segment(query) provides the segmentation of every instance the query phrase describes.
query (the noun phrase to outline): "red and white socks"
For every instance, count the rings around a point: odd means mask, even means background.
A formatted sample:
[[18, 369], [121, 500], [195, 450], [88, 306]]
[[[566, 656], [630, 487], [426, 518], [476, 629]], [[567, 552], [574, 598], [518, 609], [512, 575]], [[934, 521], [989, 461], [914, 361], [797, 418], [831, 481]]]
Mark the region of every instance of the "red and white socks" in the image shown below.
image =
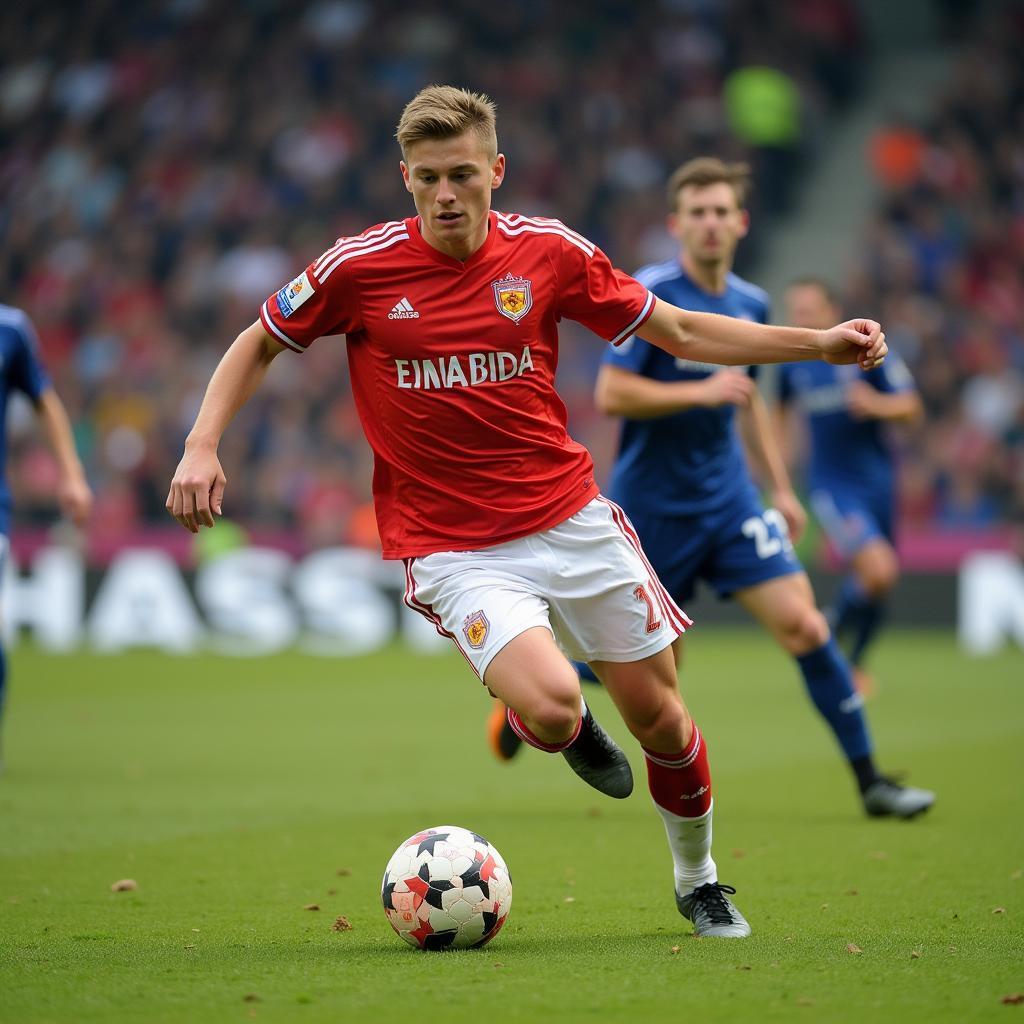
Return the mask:
[[644, 749], [650, 791], [656, 807], [664, 820], [668, 840], [673, 859], [676, 890], [681, 896], [698, 886], [717, 881], [717, 868], [711, 856], [713, 806], [710, 775], [705, 742], [695, 723], [692, 736], [684, 751], [668, 754]]

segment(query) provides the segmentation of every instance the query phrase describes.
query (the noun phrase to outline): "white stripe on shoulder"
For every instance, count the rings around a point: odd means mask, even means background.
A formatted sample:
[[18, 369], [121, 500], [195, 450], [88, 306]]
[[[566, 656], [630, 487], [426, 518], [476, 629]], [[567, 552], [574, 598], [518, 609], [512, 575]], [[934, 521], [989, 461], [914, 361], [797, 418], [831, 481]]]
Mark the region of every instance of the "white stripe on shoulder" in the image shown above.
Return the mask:
[[681, 275], [681, 267], [677, 261], [673, 260], [657, 264], [648, 264], [638, 270], [632, 277], [649, 288]]
[[404, 221], [388, 222], [375, 229], [365, 232], [358, 236], [344, 237], [337, 239], [334, 245], [320, 256], [314, 264], [314, 272], [318, 276], [322, 267], [341, 251], [352, 246], [372, 242], [400, 228], [405, 229]]
[[770, 297], [767, 291], [731, 272], [727, 276], [727, 280], [728, 284], [737, 290], [768, 305], [770, 304]]
[[30, 323], [28, 315], [25, 311], [17, 307], [0, 305], [0, 322], [13, 326], [16, 325], [26, 325]]
[[564, 231], [592, 250], [597, 248], [593, 242], [558, 219], [540, 216], [529, 217], [521, 214], [504, 214], [498, 213], [499, 218], [503, 218], [512, 226], [522, 222], [532, 223], [544, 227], [556, 227]]
[[523, 234], [550, 235], [560, 237], [579, 249], [591, 259], [594, 254], [594, 248], [581, 241], [567, 230], [561, 229], [554, 226], [543, 226], [527, 222], [521, 223], [515, 226], [510, 226], [499, 219], [498, 224], [500, 230], [508, 237], [515, 237]]
[[392, 234], [373, 244], [345, 249], [332, 260], [318, 276], [319, 282], [324, 283], [339, 265], [351, 259], [363, 256], [389, 248], [398, 243], [409, 239], [409, 233], [404, 229]]
[[262, 319], [265, 326], [268, 326], [273, 334], [284, 344], [295, 351], [300, 352], [305, 351], [302, 347], [291, 339], [282, 331], [277, 326], [271, 317], [268, 305], [269, 300], [265, 300], [261, 309]]
[[638, 315], [633, 321], [611, 340], [611, 345], [618, 345], [633, 333], [637, 329], [649, 312], [655, 300], [655, 296], [652, 292], [648, 291], [646, 300], [642, 309]]

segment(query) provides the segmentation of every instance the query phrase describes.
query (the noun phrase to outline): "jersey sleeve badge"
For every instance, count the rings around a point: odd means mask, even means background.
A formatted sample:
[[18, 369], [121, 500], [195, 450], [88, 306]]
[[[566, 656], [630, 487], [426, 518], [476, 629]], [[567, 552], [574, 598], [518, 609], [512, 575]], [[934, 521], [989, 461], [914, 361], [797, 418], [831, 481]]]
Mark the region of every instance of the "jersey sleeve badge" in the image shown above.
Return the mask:
[[475, 649], [479, 649], [483, 644], [489, 630], [489, 623], [487, 617], [481, 609], [466, 616], [463, 625], [463, 632], [470, 646]]
[[312, 294], [314, 289], [309, 279], [307, 271], [303, 273], [278, 291], [277, 296], [278, 307], [283, 318], [289, 318]]
[[517, 323], [525, 316], [532, 306], [532, 285], [530, 280], [516, 277], [510, 272], [505, 278], [495, 281], [492, 285], [498, 310], [505, 316]]

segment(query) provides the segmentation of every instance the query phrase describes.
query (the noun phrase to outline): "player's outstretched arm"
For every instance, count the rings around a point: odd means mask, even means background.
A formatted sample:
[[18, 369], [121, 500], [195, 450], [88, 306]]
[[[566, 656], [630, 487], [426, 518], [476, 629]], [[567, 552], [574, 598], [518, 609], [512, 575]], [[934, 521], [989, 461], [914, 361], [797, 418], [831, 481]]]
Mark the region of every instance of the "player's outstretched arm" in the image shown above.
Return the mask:
[[48, 442], [58, 463], [60, 475], [57, 490], [57, 497], [62, 513], [77, 526], [84, 526], [91, 512], [93, 496], [77, 453], [69, 418], [63, 403], [53, 388], [48, 386], [40, 395], [36, 409]]
[[184, 453], [172, 479], [165, 507], [183, 527], [196, 534], [201, 526], [213, 527], [215, 515], [222, 514], [222, 501], [226, 480], [217, 455], [220, 439], [232, 418], [258, 388], [270, 364], [284, 348], [266, 332], [258, 320], [241, 333], [227, 350], [211, 378], [194, 425], [186, 439]]
[[884, 421], [911, 424], [918, 422], [924, 415], [923, 403], [915, 389], [889, 393], [885, 393], [877, 390], [865, 382], [857, 380], [851, 383], [846, 391], [847, 409], [857, 419], [875, 419]]
[[761, 324], [716, 314], [702, 313], [680, 309], [656, 298], [653, 312], [639, 332], [643, 338], [678, 357], [723, 365], [743, 365], [751, 363], [772, 363], [816, 359], [838, 364], [858, 363], [863, 369], [870, 369], [882, 363], [888, 350], [879, 324], [871, 320], [853, 319], [823, 331]]

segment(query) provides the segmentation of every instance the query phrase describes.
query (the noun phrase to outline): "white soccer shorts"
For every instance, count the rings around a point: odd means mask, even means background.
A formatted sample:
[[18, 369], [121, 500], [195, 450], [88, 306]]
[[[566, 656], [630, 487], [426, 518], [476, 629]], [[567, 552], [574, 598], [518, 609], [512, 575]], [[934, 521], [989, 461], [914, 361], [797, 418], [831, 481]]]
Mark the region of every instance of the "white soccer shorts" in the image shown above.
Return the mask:
[[692, 623], [660, 584], [624, 511], [600, 495], [572, 517], [547, 530], [488, 548], [434, 553], [406, 560], [406, 604], [432, 621], [440, 634], [453, 640], [482, 681], [491, 659], [512, 639], [536, 625], [548, 628], [568, 657], [578, 661], [632, 662], [653, 655], [671, 644]]

